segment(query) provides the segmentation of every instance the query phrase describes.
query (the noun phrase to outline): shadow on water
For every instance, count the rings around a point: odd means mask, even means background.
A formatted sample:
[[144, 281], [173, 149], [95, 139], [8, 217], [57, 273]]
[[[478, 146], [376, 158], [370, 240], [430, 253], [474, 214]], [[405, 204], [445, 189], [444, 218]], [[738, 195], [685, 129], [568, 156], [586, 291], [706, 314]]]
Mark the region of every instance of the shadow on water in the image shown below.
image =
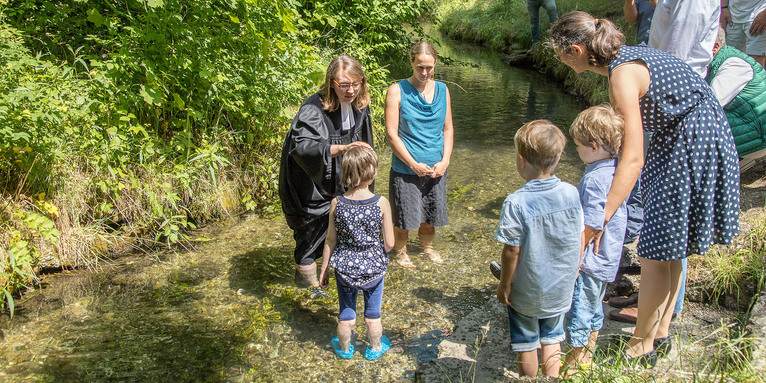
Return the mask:
[[[264, 247], [232, 258], [229, 279], [229, 285], [232, 290], [261, 299], [267, 297], [284, 322], [291, 329], [296, 340], [300, 342], [313, 342], [318, 347], [323, 347], [328, 343], [327, 334], [333, 333], [336, 328], [337, 306], [320, 302], [316, 304], [300, 297], [307, 293], [291, 287], [284, 287], [293, 285], [294, 266], [293, 259], [293, 249], [288, 247]], [[337, 292], [332, 298], [337, 298]]]
[[41, 362], [20, 363], [6, 372], [23, 372], [57, 382], [102, 381], [147, 382], [171, 381], [178, 382], [202, 381], [213, 382], [225, 380], [221, 373], [227, 366], [243, 363], [239, 353], [246, 340], [233, 329], [223, 326], [196, 305], [204, 298], [198, 293], [199, 287], [217, 275], [220, 270], [200, 264], [192, 264], [178, 269], [153, 286], [126, 277], [126, 269], [91, 275], [88, 288], [79, 292], [81, 296], [62, 296], [62, 302], [71, 301], [59, 321], [59, 327], [47, 329], [56, 333], [57, 345], [43, 350], [47, 353]]

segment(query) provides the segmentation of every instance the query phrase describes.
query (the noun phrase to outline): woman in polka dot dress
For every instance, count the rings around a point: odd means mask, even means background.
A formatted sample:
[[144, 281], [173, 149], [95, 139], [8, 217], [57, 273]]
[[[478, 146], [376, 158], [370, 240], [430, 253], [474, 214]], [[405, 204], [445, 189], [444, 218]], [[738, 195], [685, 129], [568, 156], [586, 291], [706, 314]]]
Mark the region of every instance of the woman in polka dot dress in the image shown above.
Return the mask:
[[339, 358], [349, 359], [353, 356], [354, 346], [351, 342], [351, 335], [355, 325], [357, 292], [363, 290], [365, 305], [364, 316], [370, 343], [365, 354], [365, 359], [374, 360], [383, 355], [390, 347], [389, 341], [382, 333], [381, 308], [384, 280], [388, 262], [387, 252], [391, 250], [395, 242], [391, 208], [387, 199], [369, 190], [377, 172], [378, 160], [374, 151], [366, 147], [356, 146], [345, 151], [341, 164], [343, 186], [349, 191], [331, 201], [328, 233], [323, 251], [323, 260], [320, 275], [320, 284], [324, 289], [329, 283], [328, 267], [334, 268], [339, 300], [340, 311], [336, 337], [330, 342]]
[[[553, 47], [559, 59], [579, 73], [586, 70], [609, 77], [609, 92], [612, 105], [622, 113], [625, 121], [624, 150], [605, 206], [607, 222], [629, 193], [640, 173], [645, 208], [644, 225], [637, 245], [642, 267], [636, 329], [626, 351], [627, 357], [635, 363], [653, 366], [659, 356], [670, 349], [669, 326], [681, 279], [681, 260], [691, 254], [704, 254], [713, 243], [730, 243], [738, 231], [739, 199], [739, 172], [734, 142], [724, 113], [706, 82], [686, 64], [674, 56], [654, 49], [624, 46], [625, 37], [609, 20], [597, 19], [585, 12], [575, 11], [562, 16], [550, 29], [549, 45]], [[644, 163], [642, 129], [653, 132]], [[600, 234], [586, 227], [586, 238], [597, 240]]]

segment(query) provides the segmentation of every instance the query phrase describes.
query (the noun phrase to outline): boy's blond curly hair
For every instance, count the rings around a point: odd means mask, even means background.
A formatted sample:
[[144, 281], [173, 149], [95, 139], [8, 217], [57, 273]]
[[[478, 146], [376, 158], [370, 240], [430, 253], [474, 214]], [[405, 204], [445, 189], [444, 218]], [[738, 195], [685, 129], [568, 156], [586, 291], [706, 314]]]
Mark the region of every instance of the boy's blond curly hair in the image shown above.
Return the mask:
[[610, 153], [614, 159], [619, 155], [624, 135], [624, 123], [623, 119], [610, 104], [601, 104], [589, 108], [579, 113], [570, 127], [570, 136], [577, 142], [581, 144], [588, 145], [594, 143]]
[[549, 120], [534, 120], [523, 125], [516, 133], [514, 137], [514, 141], [517, 152], [520, 155], [529, 163], [544, 172], [551, 172], [557, 165], [564, 150], [566, 143], [566, 139], [562, 131]]

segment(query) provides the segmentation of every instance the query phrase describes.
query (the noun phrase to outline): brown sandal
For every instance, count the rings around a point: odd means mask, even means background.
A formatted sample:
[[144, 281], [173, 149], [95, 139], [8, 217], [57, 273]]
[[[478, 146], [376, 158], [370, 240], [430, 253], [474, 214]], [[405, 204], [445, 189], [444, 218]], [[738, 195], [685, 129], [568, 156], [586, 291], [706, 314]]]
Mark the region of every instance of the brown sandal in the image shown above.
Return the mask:
[[610, 311], [608, 315], [610, 319], [620, 322], [636, 324], [638, 310], [635, 306], [630, 308], [615, 309]]

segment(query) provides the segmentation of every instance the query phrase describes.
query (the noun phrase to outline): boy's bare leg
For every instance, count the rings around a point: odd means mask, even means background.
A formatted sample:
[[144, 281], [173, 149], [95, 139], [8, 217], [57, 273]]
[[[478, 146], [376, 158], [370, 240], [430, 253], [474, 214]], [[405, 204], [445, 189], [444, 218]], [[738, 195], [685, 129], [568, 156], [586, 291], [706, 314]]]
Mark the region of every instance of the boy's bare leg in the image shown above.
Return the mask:
[[343, 352], [348, 352], [351, 338], [353, 330], [355, 326], [355, 320], [350, 320], [348, 321], [339, 321], [337, 328], [337, 333], [340, 345]]
[[394, 249], [396, 256], [396, 261], [400, 266], [407, 267], [414, 267], [407, 253], [406, 245], [408, 238], [408, 230], [401, 229], [397, 227], [394, 227], [395, 241]]
[[518, 352], [517, 357], [517, 365], [518, 371], [520, 376], [529, 376], [533, 377], [537, 376], [539, 366], [538, 355], [536, 348], [535, 350]]
[[542, 371], [544, 375], [558, 378], [560, 372], [561, 358], [561, 354], [560, 343], [555, 344], [545, 345], [546, 344], [541, 345], [542, 351], [542, 360], [543, 362]]
[[592, 365], [593, 353], [595, 352], [597, 340], [598, 339], [599, 331], [594, 331], [590, 334], [588, 343], [578, 362], [580, 365], [587, 366]]
[[371, 319], [365, 318], [365, 322], [367, 327], [367, 331], [369, 339], [370, 347], [373, 351], [380, 351], [381, 349], [382, 324], [380, 318], [375, 319]]
[[599, 331], [593, 331], [590, 335], [587, 345], [583, 347], [572, 347], [566, 356], [567, 375], [574, 375], [578, 370], [577, 366], [588, 366], [592, 365], [592, 360], [595, 349]]

